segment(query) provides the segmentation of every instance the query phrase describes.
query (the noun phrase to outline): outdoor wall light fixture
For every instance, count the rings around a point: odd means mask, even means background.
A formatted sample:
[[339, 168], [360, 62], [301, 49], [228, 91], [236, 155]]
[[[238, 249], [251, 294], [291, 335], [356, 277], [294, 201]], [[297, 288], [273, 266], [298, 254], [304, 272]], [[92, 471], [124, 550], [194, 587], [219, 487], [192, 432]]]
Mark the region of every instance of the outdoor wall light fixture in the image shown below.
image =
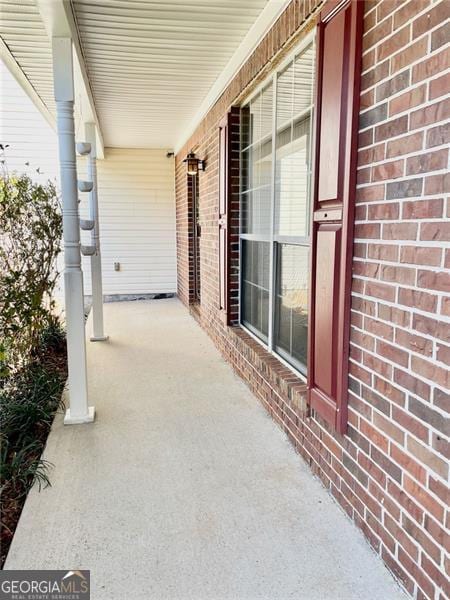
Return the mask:
[[187, 171], [188, 175], [197, 175], [198, 171], [205, 171], [205, 161], [197, 158], [194, 152], [190, 152], [187, 156], [182, 162], [187, 163]]

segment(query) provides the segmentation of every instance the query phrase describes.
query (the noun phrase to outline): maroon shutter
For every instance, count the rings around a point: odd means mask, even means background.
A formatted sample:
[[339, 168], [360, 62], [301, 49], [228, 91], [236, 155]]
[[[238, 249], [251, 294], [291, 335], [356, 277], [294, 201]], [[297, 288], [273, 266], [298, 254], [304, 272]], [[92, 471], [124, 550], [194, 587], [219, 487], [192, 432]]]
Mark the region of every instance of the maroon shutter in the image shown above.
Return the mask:
[[219, 226], [219, 287], [220, 291], [219, 302], [220, 310], [223, 311], [223, 317], [225, 321], [227, 320], [228, 300], [228, 200], [229, 174], [228, 164], [229, 152], [229, 130], [228, 113], [219, 126], [219, 218], [218, 222]]
[[338, 431], [344, 434], [347, 424], [347, 410], [350, 298], [354, 203], [356, 179], [356, 166], [359, 83], [362, 29], [364, 2], [347, 1], [343, 2], [327, 2], [318, 22], [314, 185], [309, 336], [308, 361], [308, 385], [310, 406]]

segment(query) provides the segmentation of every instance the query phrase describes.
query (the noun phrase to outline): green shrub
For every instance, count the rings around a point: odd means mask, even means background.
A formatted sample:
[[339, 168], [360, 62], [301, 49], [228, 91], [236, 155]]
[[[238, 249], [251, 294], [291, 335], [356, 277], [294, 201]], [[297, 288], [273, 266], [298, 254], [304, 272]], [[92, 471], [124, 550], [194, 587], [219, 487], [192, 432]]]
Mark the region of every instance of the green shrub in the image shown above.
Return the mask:
[[54, 301], [52, 297], [57, 280], [56, 259], [61, 247], [62, 219], [56, 189], [52, 182], [42, 185], [34, 182], [26, 175], [13, 175], [9, 176], [5, 173], [0, 178], [0, 299], [1, 312], [0, 317], [0, 374], [4, 377], [21, 369], [31, 360], [40, 340], [42, 333], [54, 319]]

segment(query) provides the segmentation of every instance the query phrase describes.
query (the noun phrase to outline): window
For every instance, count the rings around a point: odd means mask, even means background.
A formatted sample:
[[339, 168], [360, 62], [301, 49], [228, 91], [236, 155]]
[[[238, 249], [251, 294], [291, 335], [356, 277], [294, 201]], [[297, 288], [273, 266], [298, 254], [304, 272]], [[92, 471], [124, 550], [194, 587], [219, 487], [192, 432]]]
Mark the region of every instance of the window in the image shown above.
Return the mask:
[[276, 353], [302, 373], [306, 373], [308, 325], [308, 294], [310, 239], [311, 120], [314, 74], [314, 46], [310, 42], [281, 69], [271, 77], [270, 81], [242, 108], [241, 115], [241, 298], [241, 323], [268, 346], [269, 350]]

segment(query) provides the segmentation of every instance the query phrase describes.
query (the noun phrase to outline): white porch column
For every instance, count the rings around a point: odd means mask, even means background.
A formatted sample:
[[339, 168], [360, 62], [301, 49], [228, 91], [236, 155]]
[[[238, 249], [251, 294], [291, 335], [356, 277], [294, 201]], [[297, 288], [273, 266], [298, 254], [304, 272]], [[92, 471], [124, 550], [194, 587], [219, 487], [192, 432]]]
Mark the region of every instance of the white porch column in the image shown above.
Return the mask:
[[67, 340], [69, 387], [69, 403], [64, 420], [64, 424], [76, 424], [94, 421], [94, 407], [88, 405], [85, 329], [83, 286], [83, 279], [81, 267], [80, 240], [75, 147], [74, 122], [74, 95], [72, 41], [69, 37], [53, 37], [52, 42], [54, 86], [54, 93], [57, 111], [57, 127], [59, 151], [60, 177], [63, 211], [64, 264], [65, 306]]
[[94, 221], [94, 227], [91, 231], [91, 245], [95, 247], [95, 252], [91, 257], [91, 278], [92, 294], [93, 328], [93, 334], [90, 341], [104, 341], [108, 339], [104, 332], [103, 311], [102, 267], [101, 262], [100, 230], [98, 205], [96, 151], [96, 131], [94, 123], [86, 123], [85, 127], [86, 141], [91, 144], [91, 151], [88, 156], [88, 179], [93, 182], [93, 188], [89, 195], [89, 199], [90, 219]]

